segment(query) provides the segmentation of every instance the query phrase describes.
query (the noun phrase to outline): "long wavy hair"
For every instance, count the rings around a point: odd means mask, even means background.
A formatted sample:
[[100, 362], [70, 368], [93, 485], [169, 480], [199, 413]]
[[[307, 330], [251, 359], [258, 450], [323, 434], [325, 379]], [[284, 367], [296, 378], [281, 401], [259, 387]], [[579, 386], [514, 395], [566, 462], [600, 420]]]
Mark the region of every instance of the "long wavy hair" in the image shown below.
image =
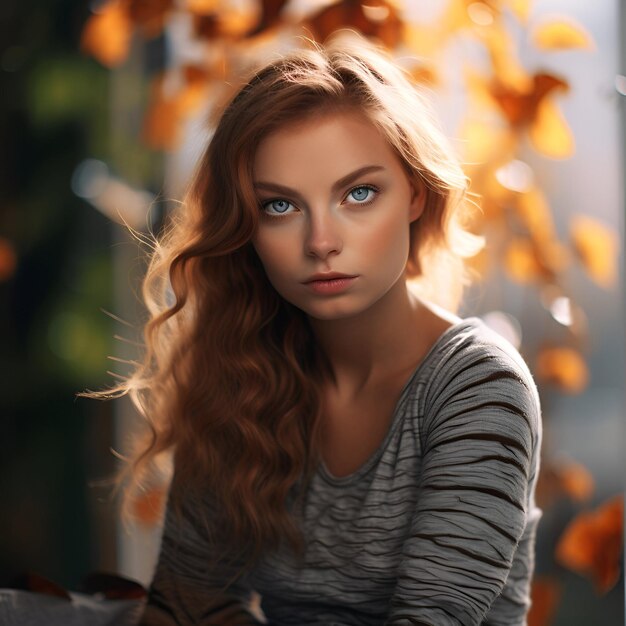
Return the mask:
[[270, 283], [251, 243], [259, 217], [259, 202], [253, 187], [253, 160], [259, 143], [275, 130], [302, 119], [336, 112], [356, 110], [372, 121], [393, 148], [410, 179], [420, 179], [428, 190], [423, 215], [410, 225], [410, 248], [406, 274], [426, 296], [453, 311], [459, 302], [465, 281], [463, 259], [479, 250], [480, 240], [467, 231], [465, 222], [471, 202], [467, 198], [467, 180], [451, 148], [437, 124], [426, 99], [385, 52], [360, 38], [344, 36], [281, 56], [254, 73], [222, 110], [213, 135], [200, 161], [185, 198], [154, 245], [142, 292], [150, 317], [144, 328], [145, 350], [135, 372], [118, 385], [104, 391], [85, 393], [91, 397], [110, 398], [128, 394], [145, 420], [145, 433], [123, 471], [126, 501], [131, 501], [149, 471], [164, 453], [174, 460], [174, 479], [187, 492], [208, 490], [218, 503], [219, 520], [210, 520], [223, 530], [223, 551], [246, 555], [245, 571], [265, 552], [286, 541], [300, 557], [304, 544], [298, 523], [298, 506], [320, 459], [321, 391], [329, 376], [329, 363], [315, 339], [306, 314], [281, 298]]

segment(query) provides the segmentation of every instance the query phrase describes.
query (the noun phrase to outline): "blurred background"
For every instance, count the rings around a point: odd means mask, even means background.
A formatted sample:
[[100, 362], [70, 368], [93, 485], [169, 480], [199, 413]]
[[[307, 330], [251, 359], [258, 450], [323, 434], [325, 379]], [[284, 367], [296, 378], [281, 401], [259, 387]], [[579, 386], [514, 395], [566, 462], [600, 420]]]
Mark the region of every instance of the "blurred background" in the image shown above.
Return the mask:
[[471, 262], [479, 279], [468, 293], [462, 315], [478, 315], [520, 348], [539, 385], [544, 411], [543, 469], [538, 495], [544, 516], [540, 526], [530, 625], [621, 625], [624, 621], [623, 535], [624, 417], [624, 287], [623, 266], [625, 51], [619, 48], [626, 31], [625, 16], [618, 0], [479, 0], [129, 0], [80, 2], [76, 0], [3, 0], [0, 7], [0, 414], [2, 419], [0, 489], [0, 586], [9, 585], [17, 575], [31, 570], [71, 590], [91, 571], [113, 572], [148, 584], [158, 547], [160, 523], [155, 511], [164, 491], [156, 487], [135, 504], [135, 522], [122, 526], [107, 481], [138, 422], [128, 401], [105, 402], [76, 398], [77, 391], [103, 389], [128, 371], [140, 350], [142, 322], [147, 318], [139, 296], [149, 233], [156, 233], [178, 199], [211, 132], [206, 120], [215, 101], [241, 80], [250, 65], [301, 44], [301, 34], [320, 41], [339, 28], [352, 28], [386, 46], [431, 96], [482, 201], [474, 229], [487, 235], [487, 250]]

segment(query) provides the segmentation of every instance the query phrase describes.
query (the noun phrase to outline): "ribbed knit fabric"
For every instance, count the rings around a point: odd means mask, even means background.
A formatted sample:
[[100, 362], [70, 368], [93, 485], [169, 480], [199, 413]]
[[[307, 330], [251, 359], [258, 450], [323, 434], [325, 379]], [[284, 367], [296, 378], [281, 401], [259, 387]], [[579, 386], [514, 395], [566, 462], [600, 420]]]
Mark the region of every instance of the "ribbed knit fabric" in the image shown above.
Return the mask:
[[[229, 590], [239, 603], [248, 601], [251, 589], [261, 594], [263, 611], [271, 626], [491, 625], [524, 626], [529, 605], [529, 587], [534, 565], [535, 532], [541, 513], [534, 501], [541, 440], [541, 422], [537, 391], [528, 368], [514, 348], [477, 318], [468, 318], [446, 330], [404, 385], [387, 434], [377, 451], [354, 474], [334, 478], [322, 462], [306, 496], [302, 522], [307, 546], [302, 568], [287, 548], [267, 555], [246, 579], [241, 579]], [[214, 624], [209, 607], [210, 590], [223, 581], [210, 577], [207, 564], [219, 560], [219, 547], [211, 548], [196, 520], [195, 507], [210, 505], [188, 502], [182, 526], [168, 513], [160, 556], [149, 601], [180, 623]]]

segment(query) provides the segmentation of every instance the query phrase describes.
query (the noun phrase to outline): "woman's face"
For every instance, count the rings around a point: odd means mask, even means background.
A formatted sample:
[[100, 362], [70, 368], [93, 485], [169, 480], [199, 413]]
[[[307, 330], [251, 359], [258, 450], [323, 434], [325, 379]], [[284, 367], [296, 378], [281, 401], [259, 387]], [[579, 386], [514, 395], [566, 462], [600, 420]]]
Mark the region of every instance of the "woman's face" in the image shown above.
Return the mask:
[[[421, 215], [425, 191], [411, 184], [398, 158], [374, 125], [358, 113], [336, 113], [290, 125], [271, 134], [261, 142], [255, 156], [253, 176], [261, 213], [259, 224], [252, 243], [274, 288], [287, 301], [316, 319], [336, 319], [359, 314], [384, 297], [403, 276], [409, 252], [409, 224]], [[352, 277], [338, 282], [309, 282], [316, 274], [338, 273]]]

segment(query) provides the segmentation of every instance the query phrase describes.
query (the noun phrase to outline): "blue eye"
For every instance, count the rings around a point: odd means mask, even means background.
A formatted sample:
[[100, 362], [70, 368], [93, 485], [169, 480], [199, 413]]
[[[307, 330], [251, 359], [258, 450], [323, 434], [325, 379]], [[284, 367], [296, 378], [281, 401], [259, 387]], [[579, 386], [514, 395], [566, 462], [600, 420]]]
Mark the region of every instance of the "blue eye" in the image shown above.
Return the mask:
[[378, 190], [371, 186], [364, 185], [353, 188], [347, 195], [360, 204], [364, 204], [372, 201], [375, 195]]
[[262, 205], [263, 209], [270, 214], [274, 212], [279, 215], [287, 213], [289, 207], [292, 206], [290, 202], [281, 199], [277, 199], [266, 202]]

